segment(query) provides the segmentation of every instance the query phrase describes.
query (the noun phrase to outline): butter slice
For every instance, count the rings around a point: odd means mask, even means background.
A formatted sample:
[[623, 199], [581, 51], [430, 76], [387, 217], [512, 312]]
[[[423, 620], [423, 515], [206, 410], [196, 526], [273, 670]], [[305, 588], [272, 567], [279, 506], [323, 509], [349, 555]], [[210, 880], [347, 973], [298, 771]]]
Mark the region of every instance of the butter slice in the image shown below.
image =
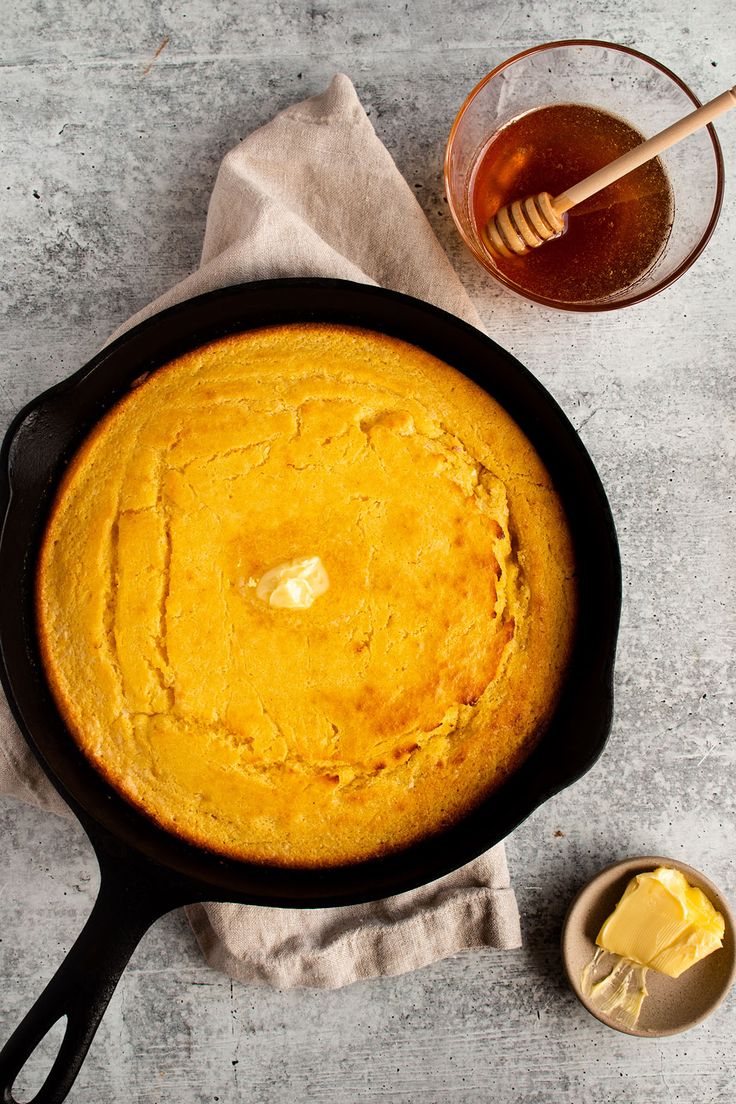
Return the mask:
[[[610, 1016], [616, 1023], [630, 1029], [637, 1026], [643, 1003], [648, 994], [646, 983], [647, 967], [606, 951], [599, 947], [593, 958], [584, 969], [581, 978], [581, 988], [584, 996], [588, 997], [596, 1008]], [[596, 973], [599, 969], [603, 972], [610, 965], [609, 972], [595, 981]]]
[[317, 597], [325, 592], [329, 586], [329, 578], [320, 558], [315, 556], [307, 558], [291, 560], [267, 571], [257, 583], [256, 596], [273, 607], [291, 609], [308, 609]]
[[681, 871], [660, 866], [653, 871], [637, 875], [631, 880], [613, 912], [604, 923], [596, 939], [597, 945], [612, 953], [675, 978], [721, 946], [725, 930], [725, 921], [701, 890], [690, 885]]

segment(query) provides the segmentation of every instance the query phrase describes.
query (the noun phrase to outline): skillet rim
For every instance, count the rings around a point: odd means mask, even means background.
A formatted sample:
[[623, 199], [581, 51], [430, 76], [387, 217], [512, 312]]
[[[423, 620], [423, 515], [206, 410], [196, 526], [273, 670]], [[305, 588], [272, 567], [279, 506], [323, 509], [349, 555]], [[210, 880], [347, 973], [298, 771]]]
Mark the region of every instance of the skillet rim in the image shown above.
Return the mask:
[[[139, 376], [182, 352], [230, 332], [300, 321], [322, 321], [361, 326], [397, 336], [452, 364], [509, 409], [497, 390], [516, 392], [515, 405], [531, 400], [523, 410], [510, 410], [548, 467], [572, 524], [569, 486], [564, 495], [555, 474], [562, 464], [548, 455], [556, 439], [568, 450], [565, 462], [583, 476], [584, 490], [596, 510], [597, 539], [604, 554], [598, 567], [606, 585], [593, 672], [588, 674], [582, 711], [589, 714], [588, 732], [567, 748], [568, 758], [560, 764], [551, 757], [551, 736], [564, 719], [576, 718], [570, 699], [581, 646], [577, 641], [557, 710], [534, 750], [498, 789], [456, 824], [409, 847], [377, 859], [341, 867], [301, 868], [265, 866], [229, 859], [188, 843], [164, 830], [128, 804], [91, 766], [71, 738], [49, 694], [38, 658], [27, 653], [25, 675], [12, 648], [12, 615], [5, 604], [0, 612], [0, 676], [14, 716], [42, 768], [83, 825], [97, 850], [102, 847], [139, 856], [191, 882], [192, 900], [207, 898], [294, 907], [351, 904], [392, 895], [431, 881], [467, 863], [501, 839], [555, 793], [576, 781], [601, 755], [612, 721], [612, 678], [621, 601], [621, 568], [613, 519], [601, 481], [577, 433], [554, 398], [518, 360], [476, 328], [433, 305], [398, 292], [348, 281], [310, 277], [259, 281], [228, 286], [179, 303], [139, 323], [103, 349], [77, 371], [31, 400], [12, 420], [0, 451], [0, 568], [5, 562], [16, 510], [35, 508], [36, 543], [26, 549], [18, 590], [25, 614], [22, 625], [28, 645], [27, 591], [33, 604], [36, 554], [54, 492], [66, 464], [88, 432]], [[37, 453], [27, 451], [49, 432], [66, 434], [66, 443], [53, 462], [53, 480], [47, 479], [38, 502], [25, 503], [18, 487], [18, 469], [39, 467]], [[58, 731], [38, 737], [39, 728], [18, 700], [17, 682], [30, 678], [38, 688], [39, 676]], [[463, 359], [473, 346], [480, 362], [486, 357], [504, 379], [483, 382]], [[102, 408], [85, 424], [63, 416], [79, 402], [88, 411], [95, 404], [89, 393], [102, 395]], [[145, 362], [134, 356], [127, 369], [120, 356], [149, 342], [159, 351]], [[466, 352], [438, 351], [441, 337]], [[54, 759], [53, 744], [59, 729], [66, 744]], [[110, 365], [116, 378], [127, 377], [125, 385], [109, 383]], [[528, 798], [509, 808], [515, 790]], [[381, 327], [363, 314], [385, 315]], [[422, 321], [427, 332], [406, 333]], [[587, 561], [581, 565], [589, 586]], [[581, 548], [573, 531], [576, 557]], [[37, 653], [34, 620], [31, 636]]]

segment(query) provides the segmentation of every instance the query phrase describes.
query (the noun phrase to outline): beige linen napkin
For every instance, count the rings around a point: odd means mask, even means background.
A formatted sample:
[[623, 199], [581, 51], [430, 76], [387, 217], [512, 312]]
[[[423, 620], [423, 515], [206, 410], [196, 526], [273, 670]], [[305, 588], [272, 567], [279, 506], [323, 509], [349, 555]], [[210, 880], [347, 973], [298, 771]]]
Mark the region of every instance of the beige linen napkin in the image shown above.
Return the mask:
[[[221, 166], [210, 204], [200, 268], [124, 324], [113, 337], [161, 309], [205, 291], [243, 281], [282, 276], [326, 276], [382, 285], [428, 300], [480, 327], [477, 315], [411, 191], [375, 133], [348, 77], [338, 74], [324, 93], [287, 109], [228, 153]], [[520, 945], [519, 914], [501, 844], [464, 868], [416, 891], [360, 906], [312, 910], [287, 910], [226, 904], [192, 905], [186, 912], [208, 963], [238, 980], [264, 982], [283, 988], [295, 986], [340, 987], [362, 978], [399, 974], [463, 949], [481, 947], [512, 948]], [[0, 790], [57, 812], [69, 812], [46, 779], [17, 730], [4, 701], [0, 697]]]

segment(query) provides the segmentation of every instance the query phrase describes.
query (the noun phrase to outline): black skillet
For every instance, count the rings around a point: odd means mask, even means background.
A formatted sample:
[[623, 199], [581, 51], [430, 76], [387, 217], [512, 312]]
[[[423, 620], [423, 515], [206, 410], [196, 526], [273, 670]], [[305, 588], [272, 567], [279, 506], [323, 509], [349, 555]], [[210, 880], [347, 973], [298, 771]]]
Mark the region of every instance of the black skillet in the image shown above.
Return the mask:
[[[100, 893], [87, 923], [60, 968], [0, 1054], [0, 1084], [4, 1104], [14, 1104], [12, 1084], [28, 1058], [53, 1024], [67, 1017], [62, 1044], [49, 1075], [31, 1104], [60, 1104], [71, 1087], [123, 968], [146, 929], [163, 914], [186, 903], [215, 900], [284, 907], [335, 906], [381, 898], [427, 883], [470, 861], [508, 834], [540, 804], [588, 770], [602, 751], [611, 724], [613, 667], [621, 597], [620, 561], [610, 508], [595, 469], [575, 430], [550, 395], [518, 361], [475, 329], [433, 306], [397, 293], [337, 280], [283, 279], [229, 287], [180, 304], [139, 325], [93, 358], [85, 367], [26, 406], [10, 426], [0, 457], [0, 572], [4, 596], [0, 613], [0, 674], [17, 723], [50, 780], [75, 813], [92, 842], [101, 869]], [[397, 854], [351, 866], [321, 870], [282, 869], [227, 860], [190, 845], [165, 832], [119, 797], [86, 761], [70, 737], [52, 701], [40, 663], [33, 606], [35, 560], [53, 493], [67, 462], [91, 427], [138, 377], [187, 350], [225, 334], [273, 324], [307, 321], [353, 324], [403, 338], [455, 366], [494, 396], [526, 432], [551, 474], [571, 524], [578, 569], [580, 613], [573, 656], [554, 718], [531, 756], [484, 803], [454, 827]]]

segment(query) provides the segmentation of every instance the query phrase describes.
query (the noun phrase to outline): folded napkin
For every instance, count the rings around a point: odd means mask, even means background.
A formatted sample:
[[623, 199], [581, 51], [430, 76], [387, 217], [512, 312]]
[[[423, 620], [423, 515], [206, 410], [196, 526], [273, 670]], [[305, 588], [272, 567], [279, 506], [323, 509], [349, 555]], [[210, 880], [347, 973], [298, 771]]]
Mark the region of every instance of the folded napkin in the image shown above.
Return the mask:
[[[124, 324], [110, 340], [152, 314], [195, 295], [241, 281], [290, 276], [338, 277], [391, 288], [428, 300], [480, 327], [480, 321], [411, 191], [375, 133], [348, 77], [338, 74], [324, 93], [286, 110], [231, 150], [222, 161], [209, 208], [200, 268]], [[290, 910], [214, 903], [190, 906], [187, 913], [205, 957], [212, 966], [239, 980], [264, 982], [281, 988], [297, 986], [340, 987], [362, 978], [400, 974], [463, 949], [482, 947], [511, 948], [520, 946], [519, 916], [502, 843], [467, 866], [418, 890], [359, 906], [311, 910]], [[0, 696], [0, 791], [59, 813], [69, 813], [26, 746]]]

